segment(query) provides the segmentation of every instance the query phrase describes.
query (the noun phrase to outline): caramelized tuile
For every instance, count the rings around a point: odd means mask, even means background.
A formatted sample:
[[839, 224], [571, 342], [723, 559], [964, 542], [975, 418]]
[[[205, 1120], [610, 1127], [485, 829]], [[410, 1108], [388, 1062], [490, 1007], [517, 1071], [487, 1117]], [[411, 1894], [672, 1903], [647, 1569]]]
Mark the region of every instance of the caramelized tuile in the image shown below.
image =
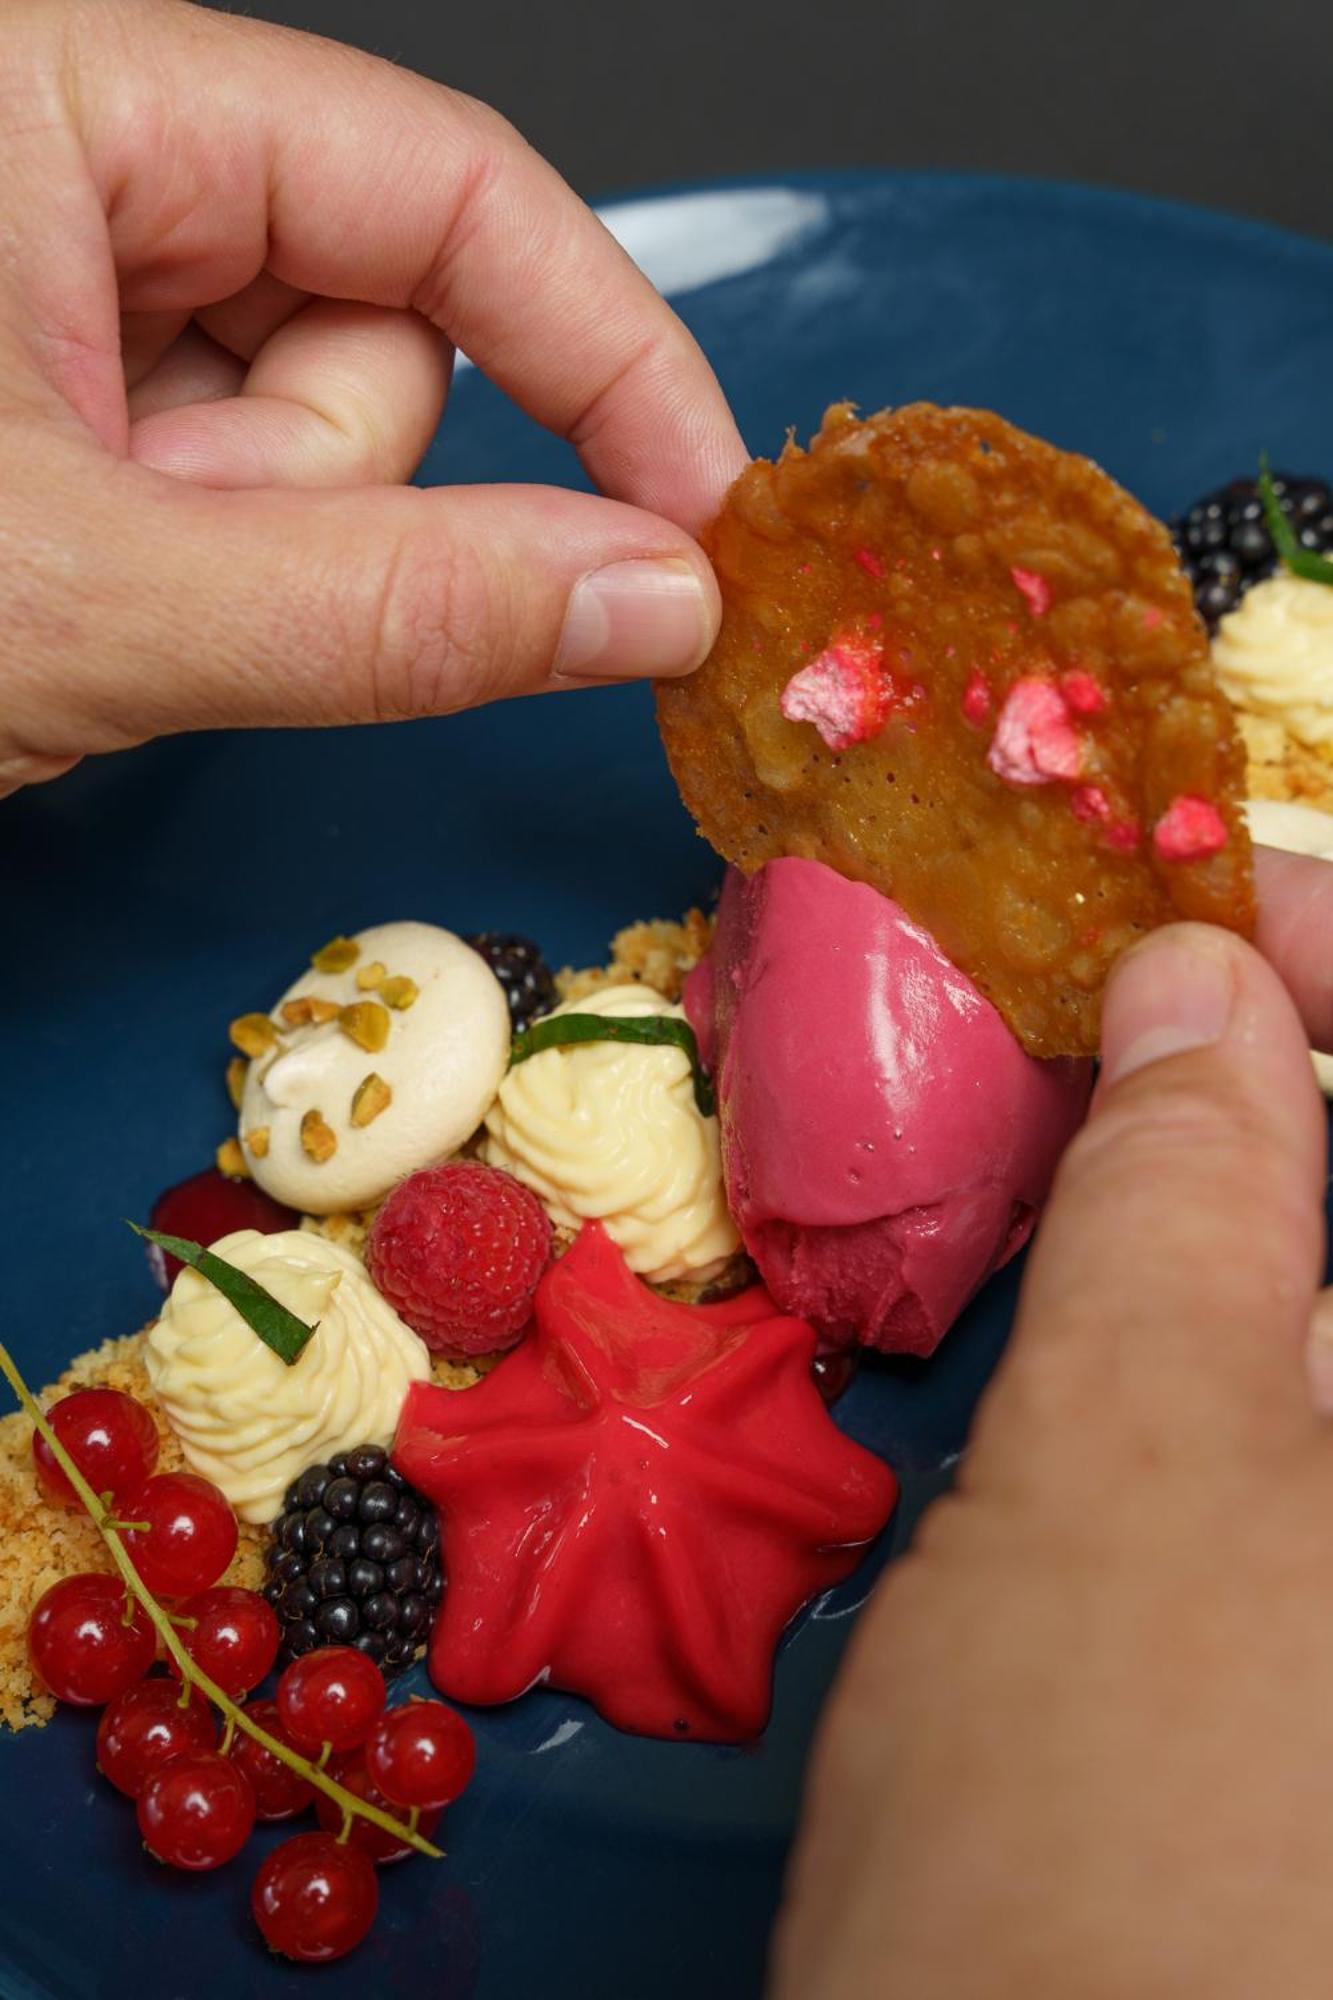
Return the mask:
[[[674, 777], [705, 838], [747, 874], [784, 853], [813, 857], [892, 896], [993, 1001], [1026, 1050], [1041, 1057], [1095, 1053], [1104, 980], [1118, 955], [1148, 929], [1184, 917], [1250, 933], [1255, 921], [1250, 847], [1242, 813], [1244, 753], [1209, 661], [1207, 639], [1165, 529], [1093, 463], [1034, 439], [991, 413], [918, 404], [860, 421], [846, 404], [833, 406], [807, 452], [790, 441], [778, 461], [748, 466], [704, 538], [719, 578], [725, 612], [717, 645], [696, 675], [658, 687], [658, 716]], [[880, 649], [886, 690], [858, 741], [831, 749], [818, 723], [785, 718], [780, 703], [790, 681], [814, 662], [858, 658], [867, 642]], [[1220, 851], [1167, 859], [1152, 831], [1181, 798], [1214, 807], [1227, 834]], [[1025, 699], [1047, 735], [1033, 747], [1022, 728]]]

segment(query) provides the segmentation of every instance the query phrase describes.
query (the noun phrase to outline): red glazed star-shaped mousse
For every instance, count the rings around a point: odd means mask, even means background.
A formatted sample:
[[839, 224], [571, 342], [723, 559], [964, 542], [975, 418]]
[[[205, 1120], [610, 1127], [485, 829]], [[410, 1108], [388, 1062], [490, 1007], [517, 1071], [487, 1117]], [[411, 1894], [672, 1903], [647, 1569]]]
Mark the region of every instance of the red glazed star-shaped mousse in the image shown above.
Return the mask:
[[761, 1732], [770, 1708], [773, 1652], [785, 1627], [806, 1600], [848, 1575], [891, 1514], [898, 1489], [891, 1470], [834, 1425], [810, 1376], [816, 1336], [805, 1321], [779, 1315], [760, 1287], [718, 1305], [688, 1306], [666, 1301], [636, 1279], [603, 1229], [591, 1224], [541, 1282], [530, 1338], [478, 1385], [462, 1393], [417, 1383], [404, 1406], [394, 1457], [402, 1472], [439, 1507], [447, 1589], [431, 1645], [431, 1677], [451, 1699], [486, 1705], [512, 1699], [539, 1680], [586, 1697], [616, 1726], [642, 1734], [716, 1741], [742, 1741]]

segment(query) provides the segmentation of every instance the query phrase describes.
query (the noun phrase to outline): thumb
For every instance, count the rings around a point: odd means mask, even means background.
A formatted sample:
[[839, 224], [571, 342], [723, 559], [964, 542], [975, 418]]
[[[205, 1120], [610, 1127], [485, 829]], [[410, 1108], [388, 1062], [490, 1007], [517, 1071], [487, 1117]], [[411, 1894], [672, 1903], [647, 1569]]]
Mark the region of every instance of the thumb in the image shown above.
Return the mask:
[[167, 732], [214, 726], [342, 723], [443, 713], [497, 698], [597, 680], [682, 674], [700, 664], [716, 632], [720, 604], [711, 569], [696, 543], [671, 523], [622, 503], [566, 491], [531, 487], [217, 492], [192, 487], [130, 463], [85, 478], [62, 516], [68, 548], [51, 538], [49, 504], [34, 539], [19, 615], [52, 628], [21, 631], [13, 648], [5, 719], [29, 754], [65, 758]]
[[1186, 924], [1156, 932], [1122, 961], [1108, 986], [1103, 1017], [1103, 1068], [1090, 1121], [1066, 1154], [1026, 1277], [1009, 1376], [1021, 1407], [1078, 1424], [1093, 1418], [1129, 1449], [1128, 1462], [1274, 1449], [1311, 1426], [1301, 1357], [1323, 1264], [1324, 1121], [1299, 1019], [1277, 975], [1252, 949], [1228, 933]]

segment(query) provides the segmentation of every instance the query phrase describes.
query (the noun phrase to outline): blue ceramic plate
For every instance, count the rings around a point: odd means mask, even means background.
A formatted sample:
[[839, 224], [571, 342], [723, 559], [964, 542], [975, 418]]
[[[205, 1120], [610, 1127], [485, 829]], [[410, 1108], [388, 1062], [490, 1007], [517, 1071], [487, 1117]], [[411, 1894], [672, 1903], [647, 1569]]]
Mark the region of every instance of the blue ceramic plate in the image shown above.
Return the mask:
[[[613, 928], [709, 896], [719, 871], [677, 804], [642, 690], [586, 695], [388, 730], [182, 739], [92, 765], [0, 808], [0, 867], [10, 965], [2, 1008], [6, 1334], [31, 1380], [46, 1381], [70, 1354], [141, 1324], [156, 1302], [141, 1256], [119, 1221], [208, 1159], [229, 1120], [221, 1085], [224, 1021], [285, 985], [310, 940], [400, 915], [533, 932], [557, 959], [596, 960]], [[987, 179], [875, 174], [713, 187], [615, 204], [607, 216], [689, 321], [718, 368], [752, 448], [767, 452], [842, 395], [871, 408], [918, 397], [989, 405], [1063, 445], [1086, 451], [1163, 513], [1271, 453], [1276, 462], [1333, 473], [1333, 250], [1238, 221], [1116, 195]], [[128, 1807], [93, 1775], [91, 1721], [73, 1714], [0, 1745], [0, 1990], [8, 2000], [203, 2000], [428, 1993], [432, 2000], [667, 2000], [757, 1996], [809, 1732], [874, 1563], [809, 1615], [782, 1651], [772, 1725], [759, 1746], [732, 1750], [641, 1741], [609, 1731], [580, 1701], [545, 1692], [478, 1716], [478, 1781], [449, 1819], [450, 1860], [390, 1871], [374, 1936], [345, 1966], [306, 1974], [267, 1959], [245, 1916], [252, 1859], [200, 1881], [171, 1875], [143, 1857]], [[866, 1368], [838, 1418], [906, 1472], [895, 1542], [939, 1483], [1008, 1327], [1016, 1282], [1010, 1273], [986, 1289], [931, 1365]], [[575, 460], [465, 369], [423, 479], [576, 481]]]

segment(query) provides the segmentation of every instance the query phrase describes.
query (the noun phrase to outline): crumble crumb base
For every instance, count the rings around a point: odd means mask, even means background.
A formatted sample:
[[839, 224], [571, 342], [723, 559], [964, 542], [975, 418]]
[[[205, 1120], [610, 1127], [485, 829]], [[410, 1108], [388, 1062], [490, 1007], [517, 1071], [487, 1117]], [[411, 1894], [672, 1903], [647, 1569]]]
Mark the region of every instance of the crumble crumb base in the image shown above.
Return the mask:
[[1333, 761], [1293, 738], [1279, 721], [1237, 709], [1237, 715], [1247, 754], [1247, 791], [1252, 798], [1302, 804], [1333, 813]]

